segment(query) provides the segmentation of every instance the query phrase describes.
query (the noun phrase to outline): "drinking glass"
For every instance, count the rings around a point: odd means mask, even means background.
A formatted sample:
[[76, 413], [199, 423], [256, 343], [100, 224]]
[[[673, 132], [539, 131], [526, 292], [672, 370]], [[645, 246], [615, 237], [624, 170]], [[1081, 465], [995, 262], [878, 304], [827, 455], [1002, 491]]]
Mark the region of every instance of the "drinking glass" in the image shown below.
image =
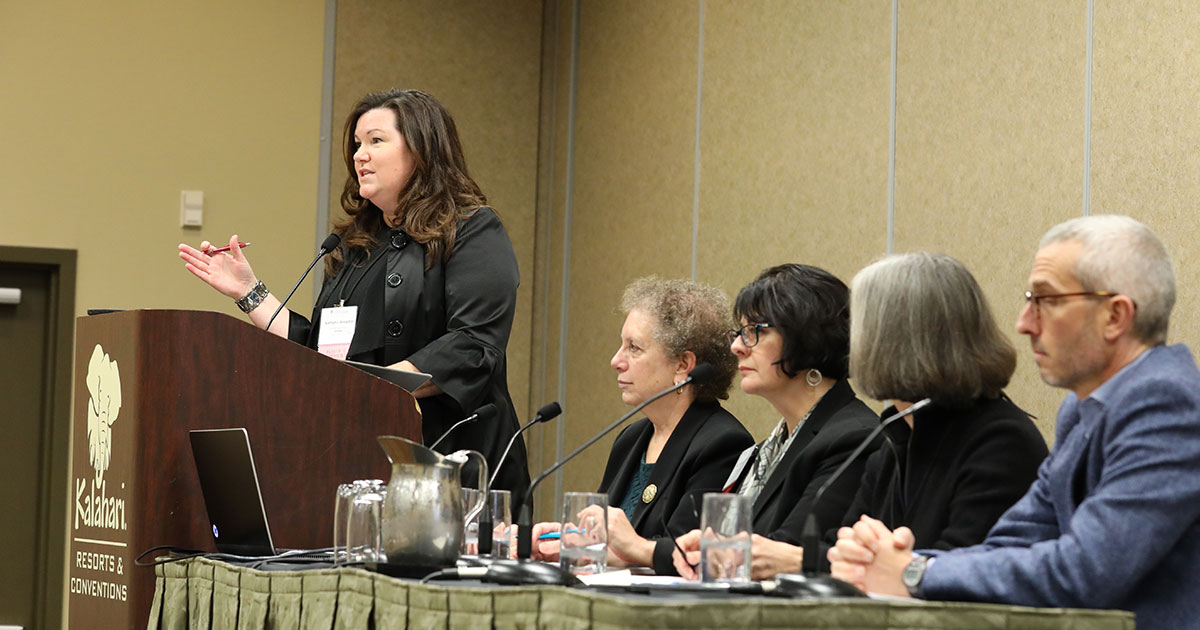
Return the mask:
[[348, 563], [377, 562], [386, 562], [386, 555], [383, 550], [382, 541], [382, 511], [387, 487], [380, 480], [372, 480], [360, 486], [348, 508], [346, 532], [346, 559]]
[[702, 581], [728, 583], [749, 581], [752, 558], [751, 545], [750, 502], [745, 497], [735, 493], [706, 493], [703, 498], [701, 521], [701, 533], [700, 548], [701, 552], [700, 569]]
[[478, 513], [472, 515], [469, 510], [477, 503], [480, 491], [473, 488], [461, 488], [461, 494], [464, 518], [464, 532], [463, 543], [459, 553], [473, 555], [478, 553]]
[[577, 575], [590, 575], [604, 572], [606, 568], [607, 548], [607, 513], [608, 499], [605, 493], [591, 493], [569, 492], [564, 494], [564, 501], [561, 521], [562, 525], [560, 543], [560, 564], [563, 569]]
[[333, 540], [333, 556], [335, 565], [345, 564], [346, 560], [346, 525], [350, 506], [358, 489], [358, 482], [339, 484], [335, 492], [335, 506]]
[[511, 500], [511, 492], [507, 490], [490, 490], [489, 499], [493, 524], [493, 539], [491, 556], [498, 558], [509, 558], [511, 544], [510, 533], [512, 523]]
[[[489, 498], [493, 527], [492, 550], [489, 556], [499, 558], [509, 558], [510, 545], [509, 530], [512, 522], [511, 509], [511, 492], [507, 490], [490, 490]], [[469, 508], [475, 505], [480, 491], [470, 488], [461, 489], [465, 518], [464, 542], [462, 548], [464, 554], [478, 554], [479, 513], [471, 514]]]

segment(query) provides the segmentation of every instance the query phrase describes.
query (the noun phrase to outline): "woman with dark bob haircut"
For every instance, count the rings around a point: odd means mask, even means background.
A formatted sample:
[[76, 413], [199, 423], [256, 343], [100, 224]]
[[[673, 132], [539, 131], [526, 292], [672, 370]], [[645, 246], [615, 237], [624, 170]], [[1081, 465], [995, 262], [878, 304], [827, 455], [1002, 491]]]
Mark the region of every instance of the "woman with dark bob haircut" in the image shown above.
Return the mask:
[[[727, 297], [716, 288], [690, 281], [646, 278], [633, 282], [625, 290], [621, 307], [626, 316], [618, 349], [611, 359], [624, 404], [635, 406], [684, 379], [700, 362], [713, 366], [715, 375], [707, 381], [686, 386], [644, 407], [646, 417], [625, 428], [615, 440], [597, 492], [607, 492], [610, 504], [607, 517], [610, 563], [653, 567], [658, 574], [673, 574], [673, 537], [699, 527], [697, 509], [705, 492], [720, 491], [739, 454], [754, 443], [751, 435], [734, 416], [722, 408], [718, 400], [727, 398], [737, 363], [728, 350], [726, 335], [730, 323]], [[557, 543], [540, 543], [536, 557], [550, 561], [557, 555]], [[559, 528], [557, 523], [543, 523], [534, 528], [534, 536]]]
[[[310, 319], [292, 311], [270, 321], [280, 302], [256, 277], [234, 234], [225, 253], [214, 252], [207, 240], [197, 249], [179, 245], [187, 270], [236, 302], [256, 326], [336, 357], [432, 374], [432, 380], [413, 392], [420, 402], [426, 444], [480, 406], [493, 402], [499, 413], [495, 420], [452, 433], [438, 447], [446, 453], [467, 447], [482, 452], [493, 467], [518, 424], [507, 386], [505, 351], [512, 326], [519, 275], [513, 247], [495, 211], [469, 174], [454, 120], [436, 99], [418, 90], [392, 90], [366, 94], [350, 112], [344, 127], [343, 155], [348, 174], [340, 200], [346, 217], [334, 227], [342, 242], [326, 257], [325, 278]], [[518, 439], [495, 484], [522, 496], [529, 481], [523, 440]], [[353, 329], [348, 339], [320, 341], [322, 318], [335, 318]]]
[[[888, 528], [910, 527], [918, 548], [943, 550], [981, 543], [998, 517], [1027, 492], [1048, 449], [1030, 417], [1003, 394], [1016, 366], [1016, 351], [999, 329], [978, 283], [962, 262], [943, 254], [922, 252], [887, 257], [861, 270], [852, 282], [850, 367], [862, 392], [876, 399], [891, 401], [883, 416], [907, 409], [917, 401], [930, 397], [933, 403], [888, 426], [884, 433], [891, 448], [881, 448], [869, 458], [858, 495], [843, 519], [843, 525], [852, 526], [864, 514], [882, 521]], [[836, 543], [836, 529], [827, 533], [826, 543]]]
[[[748, 464], [733, 472], [727, 489], [749, 498], [753, 525], [751, 578], [764, 579], [779, 573], [800, 572], [803, 551], [801, 544], [804, 525], [811, 511], [819, 524], [838, 524], [858, 489], [864, 460], [855, 461], [825, 492], [819, 504], [813, 505], [814, 495], [877, 423], [876, 415], [856, 397], [848, 382], [849, 326], [849, 292], [845, 284], [828, 272], [808, 265], [788, 264], [767, 269], [738, 294], [734, 311], [741, 328], [730, 332], [730, 348], [738, 360], [742, 391], [765, 398], [782, 416], [773, 431], [745, 460]], [[674, 554], [675, 567], [684, 577], [697, 577], [692, 566], [699, 557], [699, 531], [692, 531], [677, 540], [689, 558]]]

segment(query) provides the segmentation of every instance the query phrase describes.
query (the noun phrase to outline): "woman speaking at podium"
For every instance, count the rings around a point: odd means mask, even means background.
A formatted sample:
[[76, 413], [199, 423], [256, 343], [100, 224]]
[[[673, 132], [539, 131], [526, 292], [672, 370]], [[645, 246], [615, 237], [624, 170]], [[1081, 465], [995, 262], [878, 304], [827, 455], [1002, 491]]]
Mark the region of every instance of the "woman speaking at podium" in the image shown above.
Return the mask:
[[[481, 406], [493, 402], [499, 413], [493, 421], [465, 426], [448, 436], [438, 447], [443, 453], [467, 447], [483, 453], [493, 468], [518, 424], [507, 386], [505, 351], [513, 320], [519, 275], [513, 247], [500, 220], [469, 173], [454, 121], [438, 101], [419, 90], [392, 90], [367, 94], [348, 115], [343, 134], [343, 154], [348, 174], [340, 200], [346, 217], [333, 229], [342, 241], [325, 259], [325, 279], [310, 319], [291, 311], [270, 322], [270, 332], [341, 358], [431, 374], [433, 379], [413, 392], [420, 402], [426, 444]], [[238, 304], [256, 326], [266, 328], [280, 302], [254, 274], [234, 235], [226, 252], [214, 252], [206, 240], [198, 249], [180, 244], [180, 255], [189, 271]], [[523, 493], [529, 482], [524, 441], [518, 440], [496, 480], [496, 487]]]

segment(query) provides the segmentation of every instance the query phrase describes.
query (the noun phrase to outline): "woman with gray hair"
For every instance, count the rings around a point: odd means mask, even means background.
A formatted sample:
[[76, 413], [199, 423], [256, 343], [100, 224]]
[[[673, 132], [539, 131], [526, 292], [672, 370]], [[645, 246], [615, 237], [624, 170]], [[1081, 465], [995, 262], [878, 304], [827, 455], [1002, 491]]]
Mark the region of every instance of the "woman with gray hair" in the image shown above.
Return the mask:
[[934, 402], [884, 429], [888, 444], [869, 457], [859, 491], [843, 522], [850, 525], [865, 513], [882, 521], [891, 529], [906, 525], [915, 535], [917, 548], [947, 549], [980, 543], [999, 516], [1028, 490], [1048, 449], [1030, 417], [1003, 394], [1016, 366], [1016, 351], [997, 326], [975, 277], [958, 260], [943, 254], [920, 252], [887, 257], [861, 270], [852, 281], [850, 368], [861, 391], [875, 399], [890, 401], [885, 417], [928, 397]]
[[[683, 381], [699, 363], [708, 363], [716, 374], [705, 382], [688, 385], [644, 407], [645, 418], [626, 427], [614, 442], [598, 491], [608, 493], [608, 539], [610, 562], [652, 567], [660, 574], [673, 574], [673, 537], [699, 526], [698, 506], [704, 492], [720, 491], [739, 454], [754, 443], [751, 435], [736, 418], [720, 406], [718, 399], [727, 399], [737, 360], [729, 353], [725, 335], [730, 325], [728, 300], [720, 290], [696, 282], [649, 277], [635, 281], [625, 289], [621, 307], [626, 314], [619, 347], [611, 359], [624, 404], [635, 407], [657, 393]], [[557, 555], [557, 543], [540, 543], [534, 555], [547, 561]], [[543, 523], [534, 528], [534, 536], [557, 529], [556, 523]]]

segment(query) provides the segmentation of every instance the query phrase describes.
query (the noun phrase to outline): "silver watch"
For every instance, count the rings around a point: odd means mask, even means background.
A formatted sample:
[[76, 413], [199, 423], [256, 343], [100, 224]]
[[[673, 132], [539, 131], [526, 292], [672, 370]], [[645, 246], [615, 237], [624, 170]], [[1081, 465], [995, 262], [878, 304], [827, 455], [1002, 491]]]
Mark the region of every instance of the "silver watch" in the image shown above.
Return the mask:
[[259, 281], [251, 290], [249, 293], [240, 299], [235, 301], [235, 303], [241, 311], [248, 314], [260, 305], [267, 295], [269, 295], [269, 291], [263, 282]]
[[917, 554], [914, 554], [913, 558], [903, 571], [902, 576], [902, 581], [910, 596], [916, 598], [920, 598], [920, 588], [927, 569], [930, 563], [930, 557]]

